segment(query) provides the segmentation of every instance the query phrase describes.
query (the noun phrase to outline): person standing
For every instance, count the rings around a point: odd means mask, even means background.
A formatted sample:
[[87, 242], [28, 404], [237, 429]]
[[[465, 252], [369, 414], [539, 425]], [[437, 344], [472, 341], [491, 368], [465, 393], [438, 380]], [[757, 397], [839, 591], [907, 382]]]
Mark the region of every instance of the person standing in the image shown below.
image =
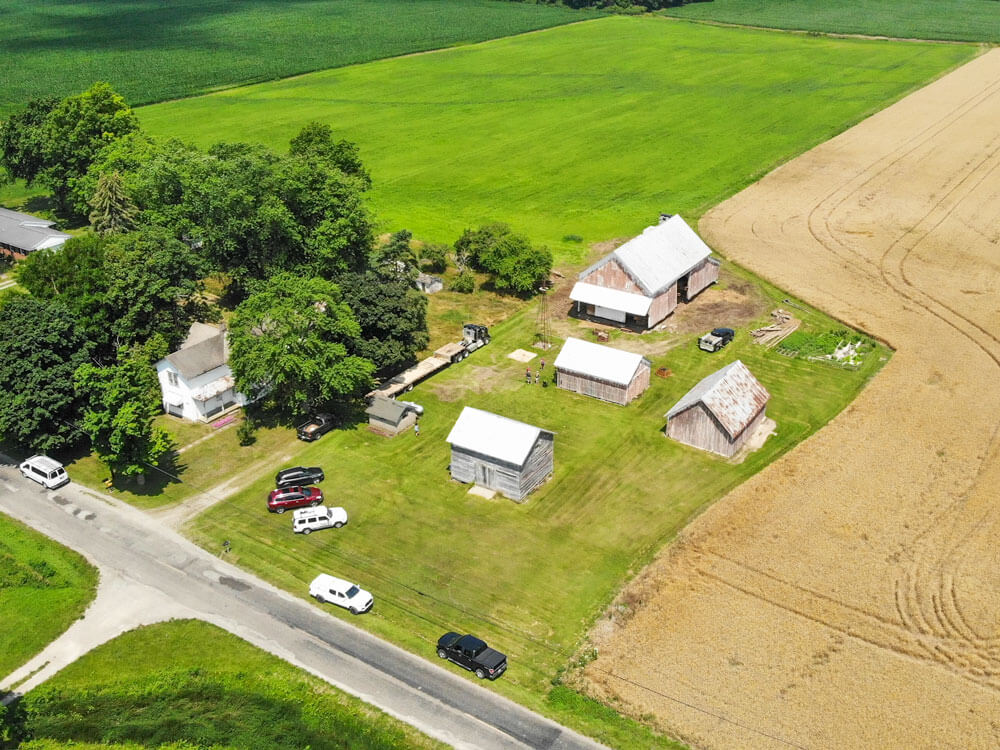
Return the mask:
[[420, 433], [419, 423], [415, 422], [414, 425], [414, 433], [416, 437], [419, 437]]

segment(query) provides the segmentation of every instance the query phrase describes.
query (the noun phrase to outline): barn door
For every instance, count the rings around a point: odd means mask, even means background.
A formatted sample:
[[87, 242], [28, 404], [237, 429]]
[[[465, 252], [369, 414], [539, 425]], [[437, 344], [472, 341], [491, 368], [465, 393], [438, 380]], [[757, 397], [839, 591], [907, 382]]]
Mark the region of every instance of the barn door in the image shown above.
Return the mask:
[[477, 464], [477, 473], [476, 482], [482, 486], [487, 487], [492, 487], [494, 483], [494, 476], [495, 472], [493, 467], [483, 464]]

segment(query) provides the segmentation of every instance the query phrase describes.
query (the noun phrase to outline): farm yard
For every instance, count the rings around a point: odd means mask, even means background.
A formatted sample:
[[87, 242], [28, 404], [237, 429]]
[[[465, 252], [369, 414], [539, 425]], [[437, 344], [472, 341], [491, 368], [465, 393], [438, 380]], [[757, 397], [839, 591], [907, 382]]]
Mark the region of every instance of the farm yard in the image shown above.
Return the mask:
[[87, 88], [96, 80], [107, 80], [134, 105], [152, 102], [323, 69], [516, 34], [593, 17], [593, 11], [573, 11], [566, 8], [479, 0], [339, 0], [330, 3], [311, 0], [258, 0], [252, 3], [234, 3], [223, 0], [176, 0], [168, 4], [146, 0], [125, 3], [9, 0], [0, 16], [0, 29], [5, 40], [5, 61], [0, 88], [0, 117], [37, 96], [66, 96]]
[[703, 212], [781, 162], [821, 142], [935, 76], [975, 55], [974, 47], [817, 38], [676, 23], [659, 17], [611, 17], [432, 54], [375, 62], [138, 109], [143, 127], [154, 134], [179, 137], [205, 146], [218, 141], [248, 140], [284, 150], [289, 138], [311, 119], [332, 124], [338, 137], [356, 141], [373, 177], [373, 204], [387, 232], [406, 227], [422, 240], [452, 243], [466, 227], [500, 220], [553, 249], [559, 259], [579, 261], [589, 243], [637, 234], [663, 211], [682, 214], [692, 225]]
[[709, 2], [696, 3], [665, 9], [662, 13], [682, 19], [708, 21], [783, 29], [907, 38], [988, 42], [1000, 41], [1000, 15], [993, 0], [954, 0], [948, 4], [929, 0], [857, 0], [847, 3], [830, 0], [713, 0]]
[[[334, 432], [305, 448], [289, 448], [288, 463], [325, 466], [327, 503], [346, 507], [351, 521], [344, 529], [303, 536], [291, 534], [289, 517], [268, 514], [263, 505], [272, 477], [264, 475], [242, 492], [208, 509], [187, 527], [187, 534], [211, 551], [225, 538], [232, 541], [231, 560], [304, 597], [310, 580], [320, 570], [357, 581], [376, 596], [374, 611], [353, 621], [418, 653], [431, 654], [437, 637], [449, 628], [473, 632], [507, 652], [512, 668], [491, 687], [618, 747], [648, 747], [658, 741], [639, 726], [588, 719], [586, 711], [562, 709], [550, 684], [566, 666], [584, 630], [623, 583], [704, 506], [757, 471], [834, 417], [883, 364], [889, 352], [882, 347], [857, 371], [786, 357], [750, 342], [745, 330], [721, 355], [698, 351], [693, 334], [654, 333], [641, 337], [616, 333], [614, 346], [652, 350], [653, 368], [670, 367], [673, 376], [656, 378], [640, 399], [625, 408], [559, 389], [550, 384], [557, 349], [533, 350], [535, 311], [531, 306], [491, 329], [492, 344], [418, 386], [406, 397], [425, 407], [419, 438], [411, 432], [389, 439], [370, 432], [366, 426]], [[663, 438], [663, 413], [694, 383], [732, 359], [741, 357], [774, 395], [767, 412], [778, 422], [777, 434], [742, 464], [730, 463]], [[447, 435], [464, 406], [474, 406], [555, 432], [555, 472], [522, 506], [498, 496], [490, 500], [468, 494], [469, 487], [449, 480]], [[546, 359], [545, 386], [524, 383], [525, 365], [506, 356], [520, 347]], [[562, 307], [552, 328], [592, 339], [590, 325], [566, 316]], [[836, 323], [814, 311], [801, 311], [809, 326], [822, 330]], [[713, 288], [677, 314], [696, 315], [699, 304], [712, 305]], [[757, 291], [772, 303], [781, 292], [762, 285]]]
[[[641, 598], [647, 604], [630, 618], [601, 618], [590, 639], [601, 655], [586, 671], [588, 690], [637, 715], [655, 715], [660, 723], [698, 747], [996, 747], [1000, 698], [997, 615], [1000, 608], [997, 550], [1000, 406], [996, 252], [1000, 206], [1000, 53], [993, 51], [772, 173], [705, 216], [700, 229], [712, 246], [847, 322], [889, 341], [897, 350], [891, 362], [855, 402], [822, 431], [741, 486], [696, 520], [623, 595], [623, 602]], [[607, 678], [609, 671], [661, 687], [670, 700]], [[711, 714], [686, 708], [681, 701], [711, 710]]]

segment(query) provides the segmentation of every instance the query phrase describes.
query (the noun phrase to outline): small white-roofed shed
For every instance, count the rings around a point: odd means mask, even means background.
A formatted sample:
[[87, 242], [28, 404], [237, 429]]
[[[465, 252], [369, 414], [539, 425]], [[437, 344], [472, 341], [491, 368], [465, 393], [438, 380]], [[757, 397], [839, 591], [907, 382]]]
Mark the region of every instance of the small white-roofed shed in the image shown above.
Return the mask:
[[766, 416], [766, 407], [771, 395], [741, 361], [737, 360], [718, 371], [704, 378], [673, 406], [666, 415], [667, 420], [666, 435], [688, 445], [728, 457], [732, 457], [754, 433]]
[[554, 455], [553, 451], [554, 433], [524, 423], [471, 407], [465, 407], [446, 439], [451, 446], [451, 461], [450, 470], [452, 478], [460, 482], [471, 483], [496, 491], [513, 500], [521, 501], [553, 472]]
[[564, 344], [554, 364], [556, 375], [556, 385], [561, 388], [621, 405], [626, 405], [643, 393], [650, 384], [651, 362], [642, 355], [569, 337]]

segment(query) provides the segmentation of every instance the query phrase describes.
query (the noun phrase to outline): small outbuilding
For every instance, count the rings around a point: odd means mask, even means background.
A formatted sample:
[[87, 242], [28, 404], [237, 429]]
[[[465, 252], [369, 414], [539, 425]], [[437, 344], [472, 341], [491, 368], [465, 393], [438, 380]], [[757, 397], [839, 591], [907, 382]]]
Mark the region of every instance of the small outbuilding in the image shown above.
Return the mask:
[[667, 419], [666, 435], [688, 445], [728, 457], [733, 456], [755, 432], [766, 417], [766, 407], [771, 395], [739, 359], [703, 379], [693, 388], [665, 415]]
[[439, 292], [445, 287], [442, 279], [425, 273], [421, 273], [416, 277], [415, 284], [418, 289], [428, 294], [433, 294]]
[[391, 399], [380, 396], [375, 396], [366, 411], [369, 418], [369, 426], [371, 430], [387, 437], [393, 437], [408, 429], [412, 428], [417, 420], [417, 415], [414, 409], [410, 406]]
[[471, 407], [465, 407], [446, 439], [451, 446], [451, 459], [450, 470], [452, 478], [460, 482], [471, 483], [499, 492], [508, 498], [520, 502], [546, 479], [553, 472], [554, 458], [554, 433], [524, 423]]
[[639, 354], [625, 351], [571, 337], [567, 339], [554, 363], [557, 387], [625, 406], [643, 393], [650, 384], [651, 362]]

